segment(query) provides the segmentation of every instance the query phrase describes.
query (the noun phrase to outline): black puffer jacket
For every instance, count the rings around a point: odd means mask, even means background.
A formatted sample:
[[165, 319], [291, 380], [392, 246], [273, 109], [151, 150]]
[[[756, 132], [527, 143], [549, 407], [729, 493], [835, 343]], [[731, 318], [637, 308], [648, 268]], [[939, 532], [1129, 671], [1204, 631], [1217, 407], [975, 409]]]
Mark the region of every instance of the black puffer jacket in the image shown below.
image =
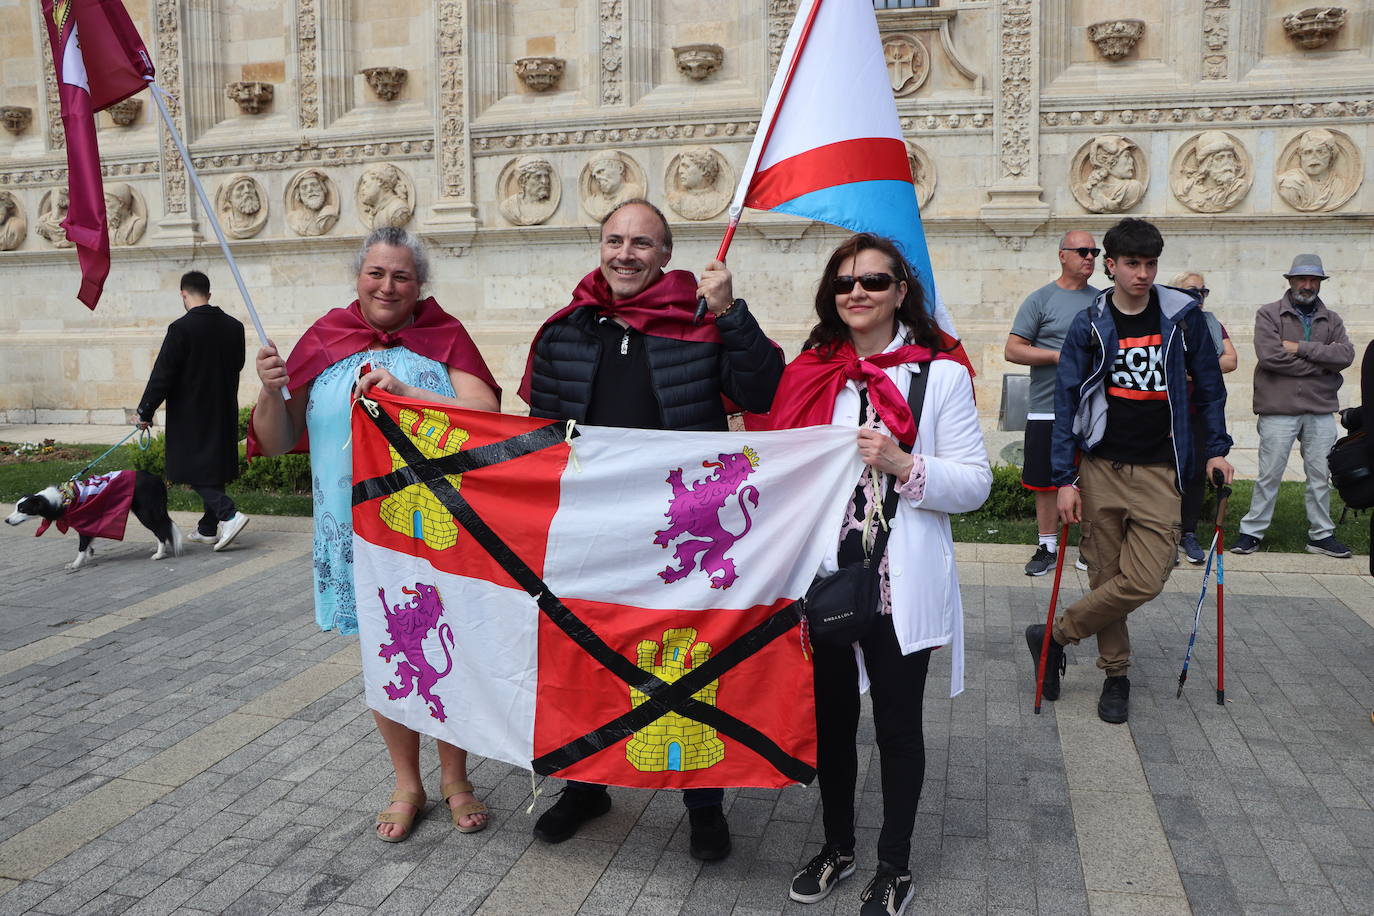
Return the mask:
[[[783, 356], [768, 340], [743, 301], [738, 299], [734, 307], [716, 321], [723, 343], [700, 342], [645, 336], [652, 382], [666, 430], [725, 430], [727, 425], [722, 393], [747, 411], [767, 412], [784, 368]], [[588, 306], [545, 328], [536, 346], [530, 388], [531, 417], [585, 421], [602, 348], [592, 324], [596, 319], [596, 310]]]

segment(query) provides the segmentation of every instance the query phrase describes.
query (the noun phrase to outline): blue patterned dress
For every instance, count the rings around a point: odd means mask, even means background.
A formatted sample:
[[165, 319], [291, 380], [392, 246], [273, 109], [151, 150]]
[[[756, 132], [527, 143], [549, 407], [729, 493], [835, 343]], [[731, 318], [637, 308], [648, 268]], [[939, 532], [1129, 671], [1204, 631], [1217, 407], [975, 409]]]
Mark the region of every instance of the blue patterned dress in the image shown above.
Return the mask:
[[363, 351], [338, 361], [319, 374], [310, 387], [306, 416], [310, 440], [313, 496], [314, 536], [313, 554], [316, 621], [323, 631], [337, 627], [342, 634], [358, 633], [353, 576], [353, 555], [351, 513], [352, 480], [349, 406], [352, 385], [358, 376], [358, 367], [369, 361], [374, 368], [385, 368], [403, 383], [446, 397], [456, 396], [446, 366], [400, 346], [388, 349]]

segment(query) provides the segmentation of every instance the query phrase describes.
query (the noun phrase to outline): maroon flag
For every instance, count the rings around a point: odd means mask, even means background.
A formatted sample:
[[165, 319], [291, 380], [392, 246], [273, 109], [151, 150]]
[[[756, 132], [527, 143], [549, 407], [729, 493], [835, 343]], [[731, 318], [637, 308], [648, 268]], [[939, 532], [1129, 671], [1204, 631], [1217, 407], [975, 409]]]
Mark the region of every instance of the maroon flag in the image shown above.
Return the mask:
[[120, 0], [43, 0], [43, 11], [50, 39], [67, 142], [69, 197], [68, 215], [62, 224], [77, 250], [82, 276], [78, 299], [93, 310], [98, 302], [111, 265], [108, 232], [94, 114], [140, 91], [155, 71], [145, 48]]

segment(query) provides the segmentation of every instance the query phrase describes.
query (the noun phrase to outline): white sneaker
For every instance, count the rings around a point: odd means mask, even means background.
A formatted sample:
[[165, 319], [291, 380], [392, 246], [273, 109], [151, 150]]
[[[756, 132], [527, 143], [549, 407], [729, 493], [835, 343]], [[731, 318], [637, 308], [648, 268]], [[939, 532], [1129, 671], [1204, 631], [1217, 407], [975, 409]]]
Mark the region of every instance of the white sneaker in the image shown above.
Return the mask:
[[220, 530], [220, 535], [213, 548], [216, 552], [221, 551], [229, 545], [249, 522], [249, 517], [240, 512], [236, 512], [231, 518], [221, 523]]
[[1075, 562], [1075, 566], [1077, 570], [1088, 571], [1088, 566], [1080, 553]]
[[207, 544], [213, 545], [217, 543], [218, 539], [218, 535], [206, 535], [202, 534], [197, 530], [193, 530], [183, 536], [183, 539], [192, 543]]

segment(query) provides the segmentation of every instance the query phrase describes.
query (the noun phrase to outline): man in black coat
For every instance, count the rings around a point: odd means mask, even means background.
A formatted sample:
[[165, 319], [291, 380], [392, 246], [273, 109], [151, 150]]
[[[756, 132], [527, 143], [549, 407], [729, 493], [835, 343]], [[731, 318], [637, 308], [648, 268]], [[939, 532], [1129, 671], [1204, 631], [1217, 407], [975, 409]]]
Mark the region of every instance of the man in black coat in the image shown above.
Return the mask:
[[[660, 209], [638, 198], [617, 205], [601, 222], [600, 267], [579, 282], [570, 305], [545, 322], [533, 342], [520, 395], [531, 405], [530, 416], [625, 428], [688, 430], [726, 430], [726, 397], [739, 409], [767, 413], [784, 368], [783, 354], [763, 333], [744, 301], [733, 297], [731, 276], [723, 263], [714, 260], [698, 279], [686, 271], [663, 272], [672, 254], [672, 233]], [[573, 836], [584, 822], [608, 812], [611, 802], [605, 786], [569, 781], [556, 804], [544, 812], [533, 826], [536, 838], [555, 844]], [[683, 791], [691, 828], [689, 851], [693, 857], [707, 861], [725, 858], [732, 846], [722, 807], [723, 790], [708, 788]], [[712, 318], [701, 324], [693, 322], [699, 296], [705, 299]]]
[[148, 428], [157, 409], [165, 400], [167, 429], [166, 472], [169, 481], [188, 484], [200, 495], [206, 511], [188, 540], [214, 545], [215, 552], [228, 546], [248, 522], [223, 488], [238, 476], [238, 383], [245, 360], [244, 329], [242, 323], [210, 304], [210, 282], [204, 273], [192, 270], [181, 277], [180, 290], [186, 314], [170, 324], [137, 410], [140, 428]]

